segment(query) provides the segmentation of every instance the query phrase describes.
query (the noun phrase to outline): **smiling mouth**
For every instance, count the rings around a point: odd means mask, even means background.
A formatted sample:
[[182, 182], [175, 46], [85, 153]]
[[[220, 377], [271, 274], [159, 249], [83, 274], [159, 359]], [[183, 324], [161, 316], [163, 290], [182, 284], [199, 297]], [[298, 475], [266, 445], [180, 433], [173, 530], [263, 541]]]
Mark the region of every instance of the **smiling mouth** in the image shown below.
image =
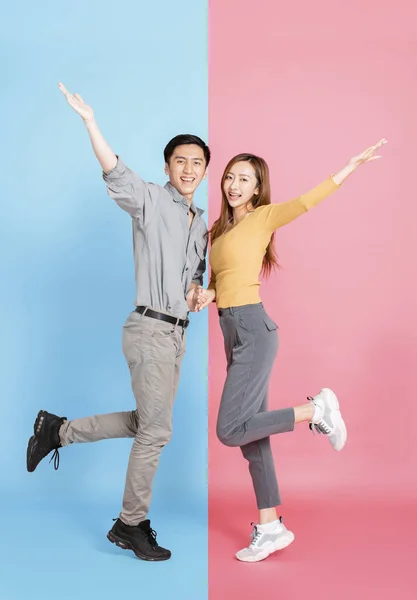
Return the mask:
[[184, 177], [180, 177], [181, 181], [184, 183], [188, 184], [192, 184], [195, 180], [195, 178], [188, 177], [190, 178]]
[[241, 194], [237, 193], [233, 193], [229, 192], [228, 194], [229, 198], [233, 200], [236, 199], [240, 198], [241, 196]]

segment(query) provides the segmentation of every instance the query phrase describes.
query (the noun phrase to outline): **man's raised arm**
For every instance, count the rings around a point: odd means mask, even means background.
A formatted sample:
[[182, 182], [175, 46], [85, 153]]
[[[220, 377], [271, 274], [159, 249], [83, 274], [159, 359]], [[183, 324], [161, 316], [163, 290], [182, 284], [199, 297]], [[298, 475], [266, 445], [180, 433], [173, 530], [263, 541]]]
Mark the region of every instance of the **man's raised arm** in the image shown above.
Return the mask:
[[82, 118], [89, 134], [94, 152], [103, 170], [103, 177], [107, 187], [107, 191], [111, 198], [124, 210], [143, 225], [152, 218], [160, 193], [160, 187], [153, 184], [147, 184], [134, 172], [124, 165], [123, 161], [113, 152], [101, 133], [94, 118], [94, 113], [91, 107], [87, 105], [79, 94], [71, 94], [61, 82], [58, 87], [65, 97], [68, 103]]
[[71, 94], [62, 83], [59, 83], [59, 88], [65, 97], [69, 105], [80, 115], [83, 120], [90, 137], [91, 143], [95, 154], [104, 172], [108, 173], [117, 165], [117, 157], [108, 144], [101, 133], [95, 120], [93, 111], [91, 107], [87, 105], [79, 94]]

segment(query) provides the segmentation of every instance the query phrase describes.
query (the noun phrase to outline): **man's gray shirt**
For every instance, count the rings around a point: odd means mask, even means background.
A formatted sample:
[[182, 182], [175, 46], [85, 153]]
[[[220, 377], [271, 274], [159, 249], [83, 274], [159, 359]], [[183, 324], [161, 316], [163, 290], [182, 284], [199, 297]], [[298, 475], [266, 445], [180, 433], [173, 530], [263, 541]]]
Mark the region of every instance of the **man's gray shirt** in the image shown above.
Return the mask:
[[[145, 182], [135, 173], [125, 166], [119, 157], [116, 167], [108, 173], [103, 175], [110, 197], [114, 199], [120, 207], [130, 214], [132, 218], [135, 273], [136, 285], [136, 306], [147, 306], [159, 311], [168, 313], [178, 318], [186, 318], [189, 309], [185, 297], [192, 282], [202, 286], [203, 277], [206, 267], [205, 257], [207, 246], [207, 227], [202, 217], [203, 211], [192, 203], [190, 208], [186, 199], [168, 182], [165, 187]], [[189, 209], [195, 214], [192, 224], [189, 229]]]

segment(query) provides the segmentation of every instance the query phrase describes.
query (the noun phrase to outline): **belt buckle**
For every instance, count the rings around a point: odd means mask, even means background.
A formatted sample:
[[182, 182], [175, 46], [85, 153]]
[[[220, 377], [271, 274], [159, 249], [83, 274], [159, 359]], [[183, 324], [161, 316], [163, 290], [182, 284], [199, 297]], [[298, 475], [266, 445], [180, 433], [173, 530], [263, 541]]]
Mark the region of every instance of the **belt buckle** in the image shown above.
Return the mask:
[[184, 320], [184, 324], [183, 327], [185, 330], [188, 326], [190, 322], [190, 321], [188, 318]]

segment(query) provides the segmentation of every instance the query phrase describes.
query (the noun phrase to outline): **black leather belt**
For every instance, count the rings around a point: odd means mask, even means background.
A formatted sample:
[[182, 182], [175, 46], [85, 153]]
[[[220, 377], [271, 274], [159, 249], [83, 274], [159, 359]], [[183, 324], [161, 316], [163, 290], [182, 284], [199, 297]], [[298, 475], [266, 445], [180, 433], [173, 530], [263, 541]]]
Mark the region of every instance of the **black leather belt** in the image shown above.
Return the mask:
[[139, 306], [134, 309], [140, 314], [143, 314], [146, 309], [146, 314], [145, 316], [163, 321], [170, 323], [174, 325], [178, 325], [186, 329], [190, 323], [189, 319], [178, 319], [172, 316], [162, 313], [153, 310], [144, 306]]

